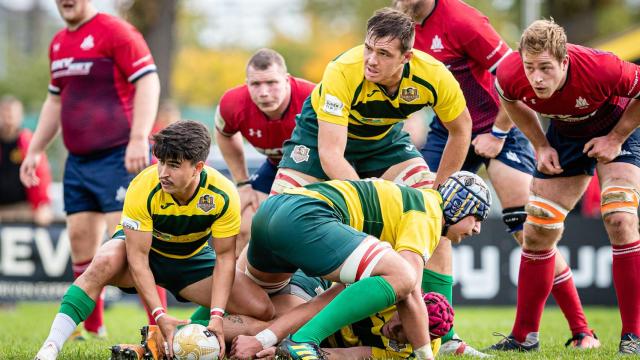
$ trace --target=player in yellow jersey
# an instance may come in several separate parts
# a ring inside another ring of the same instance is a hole
[[[153,152],[160,162],[144,170],[131,183],[126,195],[121,223],[113,238],[101,247],[86,272],[77,279],[65,294],[48,337],[35,359],[44,360],[55,359],[66,340],[80,322],[90,314],[103,287],[107,285],[117,286],[127,291],[138,291],[153,315],[168,344],[169,356],[173,353],[171,344],[176,326],[188,322],[173,318],[162,308],[155,287],[157,283],[171,292],[181,301],[189,301],[212,308],[209,329],[215,333],[221,343],[221,356],[224,356],[224,336],[222,328],[222,318],[226,309],[231,313],[245,314],[263,320],[272,319],[274,312],[273,306],[264,291],[242,273],[235,273],[235,240],[240,228],[239,196],[233,184],[217,171],[204,165],[210,147],[211,139],[205,126],[195,121],[178,121],[153,136],[154,144]],[[208,245],[210,240],[216,252]]]
[[[368,21],[365,43],[343,53],[327,65],[323,78],[306,101],[298,117],[291,139],[285,142],[282,159],[270,194],[281,193],[284,189],[330,179],[355,180],[360,178],[377,177],[406,184],[416,188],[433,186],[434,179],[420,153],[411,142],[409,135],[402,130],[402,122],[411,114],[425,107],[432,107],[450,133],[434,185],[441,184],[448,176],[461,168],[470,144],[471,134],[471,119],[459,84],[443,64],[427,54],[412,48],[415,34],[414,23],[410,17],[396,10],[385,8],[376,12]]]
[[[341,328],[395,304],[407,333],[408,341],[419,359],[431,359],[426,309],[422,304],[421,285],[422,268],[437,246],[441,236],[445,236],[455,242],[480,231],[480,223],[488,214],[491,199],[488,189],[480,176],[467,172],[456,172],[437,190],[420,190],[383,180],[331,181],[288,190],[265,201],[254,217],[247,256],[249,264],[247,274],[268,291],[276,291],[286,285],[295,271],[300,269],[310,276],[319,276],[332,281],[351,284],[290,338],[282,342],[278,349],[279,355],[296,359],[309,355],[310,359],[322,357],[317,346],[324,338]],[[287,334],[286,328],[296,321],[287,321],[282,328],[277,322],[255,336],[265,348],[271,346]],[[305,310],[293,309],[302,318],[310,318],[317,311]]]

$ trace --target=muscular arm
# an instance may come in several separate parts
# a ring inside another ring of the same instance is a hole
[[[500,100],[503,107],[509,116],[509,117],[530,141],[536,150],[540,147],[546,147],[550,146],[546,138],[540,123],[535,112],[519,101],[512,101],[514,102],[507,101],[501,98]]]
[[[227,238],[213,238],[213,246],[216,253],[216,264],[213,273],[213,279],[211,301],[211,308],[218,307],[223,309],[226,308],[227,303],[235,277],[236,258],[235,255],[235,236]]]
[[[160,83],[157,73],[150,73],[137,80],[135,84],[136,89],[134,97],[133,112],[129,144],[125,156],[125,165],[128,171],[132,173],[136,173],[144,169],[149,163],[149,150],[148,137],[156,117],[158,106],[160,91]]]
[[[46,98],[41,111],[36,129],[28,148],[28,154],[41,154],[55,136],[60,128],[61,122],[61,100],[60,96],[49,93]]]
[[[452,173],[460,170],[463,164],[467,154],[471,139],[472,121],[468,110],[465,108],[461,114],[453,120],[448,122],[442,122],[448,131],[448,138],[442,155],[442,159],[437,172],[434,187],[435,188],[451,175]]]
[[[127,260],[130,272],[134,282],[137,291],[149,310],[162,306],[155,287],[155,280],[153,275],[149,266],[149,253],[152,241],[152,236],[151,232],[144,232],[132,230],[125,228],[125,237]]]
[[[421,287],[422,281],[422,274],[424,262],[421,256],[411,251],[404,250],[399,253],[411,266],[417,275],[416,283],[413,290],[406,299],[401,301],[396,304],[399,316],[404,329],[412,329],[406,332],[407,338],[415,350],[420,348],[430,342],[429,333],[428,314],[422,296],[422,291]]]
[[[235,182],[247,181],[249,177],[244,154],[242,137],[241,133],[237,132],[230,136],[226,136],[216,129],[215,132],[215,138],[224,159]]]
[[[323,170],[330,179],[349,180],[355,180],[360,178],[355,170],[344,157],[347,141],[347,127],[331,123],[318,119],[318,150],[320,160]]]
[[[640,125],[640,100],[636,99],[632,99],[629,103],[627,107],[621,117],[619,121],[609,134],[611,136],[622,143],[630,136],[633,131],[637,129]]]

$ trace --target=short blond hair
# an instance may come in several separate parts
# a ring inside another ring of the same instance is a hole
[[[536,20],[524,30],[519,43],[519,51],[521,55],[524,52],[536,55],[548,51],[556,59],[561,63],[567,55],[567,37],[564,29],[559,25],[555,23],[553,19],[548,20]]]

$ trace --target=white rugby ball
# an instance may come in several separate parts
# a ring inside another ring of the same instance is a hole
[[[215,335],[204,326],[199,324],[190,324],[181,328],[175,333],[173,343],[173,348],[175,359],[180,360],[217,360],[220,352],[220,345]]]

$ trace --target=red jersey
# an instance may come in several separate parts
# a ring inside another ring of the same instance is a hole
[[[490,131],[499,109],[499,99],[493,85],[494,78],[492,74],[500,61],[506,57],[512,51],[492,27],[487,17],[474,8],[459,0],[437,0],[434,8],[430,15],[420,24],[416,24],[415,48],[426,52],[447,66],[461,86],[473,123],[473,133],[484,133]]]
[[[525,74],[522,60],[519,53],[510,54],[499,66],[496,82],[496,87],[501,96],[507,101],[520,100],[543,117],[551,120],[551,124],[565,137],[591,137],[605,135],[618,122],[630,99],[640,97],[640,66],[619,59],[611,53],[584,47],[568,43],[567,48],[569,60],[566,82],[547,99],[539,99],[535,94]]]
[[[133,113],[134,82],[147,74],[156,70],[151,54],[143,38],[133,26],[114,16],[99,13],[74,31],[65,28],[54,36],[49,49],[51,79],[48,90],[53,94],[60,95],[62,104],[61,115],[62,131],[64,143],[70,153],[77,155],[86,155],[128,143]]]
[[[291,90],[290,102],[281,119],[269,119],[253,102],[250,96],[247,85],[238,86],[225,92],[220,100],[216,113],[215,126],[223,135],[230,136],[239,131],[247,141],[261,153],[267,156],[272,163],[277,165],[282,157],[282,144],[289,139],[295,126],[295,118],[300,111],[305,100],[311,93],[315,85],[303,79],[290,76],[289,79]]]

